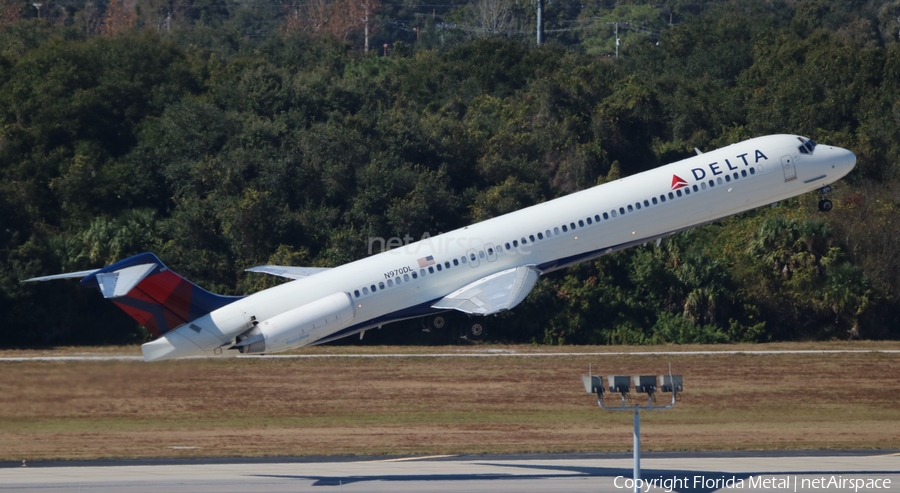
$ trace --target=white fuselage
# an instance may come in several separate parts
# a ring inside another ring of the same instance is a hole
[[[159,339],[144,346],[145,359],[226,354],[236,338],[258,322],[268,320],[336,293],[345,293],[352,304],[353,318],[295,341],[291,347],[299,347],[351,334],[392,321],[428,314],[431,305],[459,288],[495,273],[519,266],[533,266],[544,273],[669,234],[821,188],[845,176],[855,165],[855,156],[847,150],[820,144],[809,154],[798,150],[805,141],[794,135],[775,135],[752,139],[579,192],[400,247],[247,296],[197,320],[193,330],[185,325],[163,336],[174,350],[163,350]]]

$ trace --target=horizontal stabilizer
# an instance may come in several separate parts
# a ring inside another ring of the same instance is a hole
[[[46,276],[36,277],[19,281],[22,282],[33,282],[54,280],[74,278],[82,278],[92,274],[99,271],[99,269],[91,269],[93,270],[88,270],[76,272],[59,274]]]
[[[431,306],[435,308],[456,310],[469,314],[488,315],[513,308],[521,302],[532,290],[540,274],[539,270],[533,266],[523,266],[517,268],[509,269],[478,280],[450,294]]]
[[[287,278],[296,279],[307,277],[329,270],[329,268],[307,267],[281,266],[275,265],[264,265],[246,269],[247,272],[251,272],[264,273]]]

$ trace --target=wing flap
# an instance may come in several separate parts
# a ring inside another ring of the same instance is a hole
[[[456,310],[469,314],[488,315],[513,308],[521,302],[532,290],[541,272],[532,265],[509,269],[478,280],[453,292],[431,306],[435,308]]]

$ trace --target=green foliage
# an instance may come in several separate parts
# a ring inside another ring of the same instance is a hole
[[[117,36],[91,36],[89,13],[73,7],[73,28],[34,19],[5,24],[0,31],[0,313],[20,322],[2,329],[6,345],[140,341],[147,335],[105,300],[64,283],[19,284],[26,277],[98,267],[143,250],[156,250],[168,265],[211,290],[245,294],[280,281],[243,271],[258,263],[334,266],[369,255],[370,238],[433,235],[680,159],[694,152],[767,133],[797,133],[855,150],[859,168],[838,187],[835,212],[820,216],[811,195],[619,253],[545,276],[522,306],[487,321],[493,338],[513,342],[622,344],[721,342],[870,337],[897,338],[900,292],[898,164],[900,160],[900,47],[895,3],[818,0],[758,2],[750,0],[658,2],[599,0],[583,5],[565,1],[547,4],[548,43],[536,48],[524,33],[533,23],[531,4],[515,8],[513,35],[467,41],[468,32],[445,24],[472,18],[461,3],[406,25],[384,23],[372,45],[396,41],[387,57],[361,54],[353,45],[275,29],[283,14],[271,8],[218,2],[192,3],[166,30],[163,5],[140,0],[136,30]],[[374,338],[381,342],[403,341],[420,326],[415,321]],[[613,51],[610,22],[624,22],[619,60],[597,54]],[[379,13],[384,21],[408,8],[390,4]],[[419,43],[407,28],[421,26]]]

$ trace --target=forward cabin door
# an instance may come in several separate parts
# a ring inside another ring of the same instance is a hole
[[[785,182],[789,182],[794,180],[797,178],[796,171],[793,159],[791,156],[784,156],[781,158],[783,171],[784,172]]]

